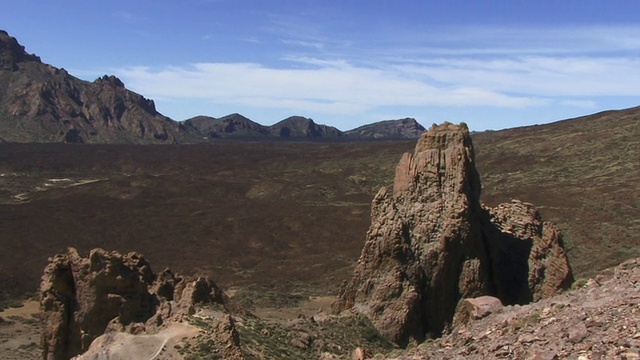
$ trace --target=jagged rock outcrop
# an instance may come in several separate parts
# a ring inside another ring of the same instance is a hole
[[[142,255],[133,252],[124,255],[117,252],[108,252],[101,249],[93,249],[87,257],[81,257],[75,249],[70,248],[66,254],[59,254],[52,258],[45,269],[40,288],[41,308],[43,324],[41,341],[44,359],[68,359],[87,350],[94,339],[108,331],[116,331],[134,333],[153,332],[169,318],[194,312],[194,306],[198,303],[212,303],[225,304],[226,296],[212,281],[202,278],[192,281],[188,278],[181,278],[166,270],[157,276],[153,273],[149,264]]]
[[[502,299],[505,304],[523,304],[549,297],[557,294],[559,289],[567,289],[573,281],[572,272],[565,252],[561,233],[557,227],[550,223],[543,221],[540,214],[532,204],[514,200],[509,203],[503,203],[494,208],[487,208],[488,215],[485,219],[485,225],[483,229],[492,264],[492,275],[495,281],[497,296]]]
[[[413,339],[420,341],[427,336],[438,336],[449,326],[459,301],[484,295],[498,295],[506,303],[543,297],[571,284],[571,274],[557,229],[540,222],[525,222],[540,219],[527,217],[530,210],[504,206],[491,213],[480,205],[480,178],[476,169],[472,143],[467,126],[446,123],[440,126],[434,126],[420,137],[413,155],[405,153],[397,167],[393,190],[382,188],[374,198],[371,211],[372,221],[363,250],[351,280],[344,285],[334,307],[337,312],[351,308],[368,316],[382,335],[403,346]],[[522,283],[522,278],[512,279],[507,272],[529,266],[528,258],[535,265],[527,275],[527,283],[514,291],[510,282]],[[512,260],[508,255],[511,247],[516,247],[523,252]],[[511,234],[517,222],[525,230]],[[552,280],[544,276],[547,271],[554,276]]]
[[[18,43],[16,39],[10,36],[6,31],[0,30],[0,69],[3,70],[13,71],[18,69],[18,63],[30,61],[41,62],[40,58],[32,54],[28,54],[23,46]]]
[[[0,140],[16,142],[130,143],[176,143],[193,142],[192,136],[186,132],[182,125],[157,112],[153,101],[126,89],[122,81],[114,76],[104,76],[93,82],[84,81],[72,76],[66,71],[41,62],[39,57],[26,53],[23,46],[5,32],[0,31]]]

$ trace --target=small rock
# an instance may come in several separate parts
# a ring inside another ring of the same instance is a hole
[[[319,359],[322,360],[337,359],[340,358],[336,355],[332,353],[328,352],[323,352],[322,354],[321,352]]]
[[[352,356],[352,360],[365,360],[370,358],[371,356],[371,352],[367,349],[359,347],[353,351]]]
[[[307,344],[300,339],[299,338],[295,338],[290,340],[290,344],[295,347],[303,349],[307,349],[308,348],[308,344]]]
[[[518,338],[518,342],[521,343],[530,343],[539,340],[537,337],[532,334],[527,333],[520,335]]]
[[[539,348],[531,348],[528,353],[527,359],[530,360],[553,360],[557,358],[557,354],[554,351],[541,349]]]
[[[580,342],[581,341],[588,336],[588,330],[583,322],[578,322],[573,326],[568,329],[568,337],[571,342],[576,343]]]

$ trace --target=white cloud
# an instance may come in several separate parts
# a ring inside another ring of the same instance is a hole
[[[280,41],[282,42],[282,43],[287,45],[298,46],[309,48],[317,49],[319,50],[324,48],[324,43],[316,41],[291,40],[284,39]]]
[[[461,27],[448,32],[392,33],[383,35],[381,39],[367,35],[367,41],[328,36],[320,29],[284,23],[280,25],[289,31],[275,31],[271,40],[279,50],[277,67],[249,56],[247,63],[210,62],[160,68],[130,67],[113,71],[131,88],[149,97],[171,101],[183,99],[199,99],[220,108],[232,108],[241,111],[247,107],[310,115],[327,114],[348,117],[387,113],[411,113],[414,109],[426,114],[430,107],[462,108],[467,107],[480,107],[491,110],[510,109],[517,110],[557,106],[585,109],[597,108],[604,97],[640,97],[640,26],[611,26],[571,27],[547,29]],[[260,37],[268,46],[269,37]]]
[[[640,58],[622,57],[537,57],[522,57],[507,59],[443,58],[433,59],[407,65],[400,65],[396,67],[410,76],[423,77],[443,83],[480,87],[490,91],[540,96],[544,97],[557,96],[640,96]]]
[[[523,107],[543,104],[547,101],[536,97],[512,96],[480,87],[463,84],[436,86],[393,71],[353,66],[345,62],[328,62],[305,59],[306,64],[318,64],[314,68],[298,69],[287,69],[271,68],[251,63],[200,63],[185,67],[169,67],[159,70],[142,67],[122,69],[117,72],[125,81],[129,87],[150,97],[167,98],[199,98],[222,104],[236,104],[240,106],[256,106],[327,113],[358,114],[378,107],[389,106],[411,106],[442,105],[457,106],[480,105],[503,107]]]
[[[595,108],[597,104],[593,101],[587,100],[582,100],[566,99],[568,100],[564,100],[560,101],[560,104],[574,107],[589,108]]]

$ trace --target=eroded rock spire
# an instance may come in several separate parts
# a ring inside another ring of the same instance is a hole
[[[372,221],[363,250],[351,280],[344,285],[334,307],[337,312],[351,308],[368,316],[382,335],[401,345],[405,345],[412,339],[422,341],[425,337],[439,336],[450,323],[458,303],[461,299],[487,295],[502,295],[503,302],[537,299],[570,285],[571,274],[558,230],[545,223],[547,231],[529,232],[519,239],[518,234],[505,235],[504,224],[510,224],[512,218],[531,219],[530,215],[520,216],[519,210],[491,212],[480,205],[480,179],[475,166],[474,150],[467,126],[447,123],[439,126],[434,125],[420,137],[413,154],[405,154],[397,165],[393,189],[382,188],[372,202]],[[512,268],[526,268],[530,266],[529,255],[534,247],[538,254],[554,258],[536,262],[536,272],[544,272],[550,263],[565,265],[552,266],[567,271],[554,271],[553,282],[544,284],[548,277],[533,276],[528,271],[524,279],[518,274],[514,279],[500,273]],[[508,252],[514,247],[527,250],[525,254],[511,259]],[[542,222],[537,222],[526,229],[542,228]],[[494,219],[500,219],[500,223],[494,224]]]

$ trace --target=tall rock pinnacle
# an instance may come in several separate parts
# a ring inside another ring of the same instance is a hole
[[[533,285],[533,291],[527,282],[520,292],[529,292],[522,296],[514,294],[497,274],[513,265],[505,253],[511,245],[501,241],[521,243],[525,249],[531,249],[536,233],[525,239],[507,239],[501,228],[493,224],[491,213],[480,205],[480,179],[476,169],[472,143],[467,126],[445,123],[422,134],[413,155],[406,153],[397,165],[393,190],[382,188],[372,202],[372,221],[363,250],[351,280],[344,285],[333,309],[339,311],[352,308],[368,316],[382,335],[403,346],[413,339],[420,342],[426,337],[440,335],[450,323],[458,303],[461,299],[490,294],[510,294],[503,301],[537,298],[529,294],[539,288],[547,289],[546,295],[558,289],[561,284]],[[561,250],[553,254],[563,259],[569,272],[566,276],[572,276],[560,240],[558,236],[545,243]],[[520,285],[523,280],[519,277],[509,282]],[[526,266],[528,257],[518,258]],[[486,235],[499,239],[492,242]],[[491,248],[499,243],[500,249]],[[493,254],[500,262],[494,261]]]

